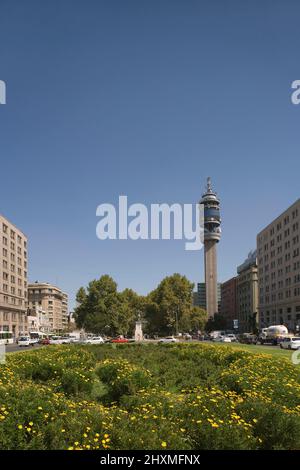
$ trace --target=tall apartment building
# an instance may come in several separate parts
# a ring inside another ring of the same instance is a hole
[[[237,314],[237,279],[238,278],[234,277],[221,284],[221,300],[220,313],[226,321],[226,329],[234,329],[234,320],[238,319]]]
[[[237,279],[237,314],[239,332],[252,332],[258,325],[258,277],[257,256],[256,251],[249,253],[248,257],[243,264],[236,269],[238,274]]]
[[[273,324],[284,324],[292,331],[296,331],[300,326],[300,198],[297,201],[259,233],[257,237],[258,263],[259,289],[259,307],[260,327],[266,327]]]
[[[68,295],[56,286],[46,283],[36,282],[28,285],[28,301],[30,312],[34,312],[39,306],[47,315],[50,329],[53,331],[58,332],[65,330],[68,325]]]
[[[16,227],[0,214],[0,330],[8,331],[12,332],[15,337],[27,331],[26,313],[27,307],[27,237]]]

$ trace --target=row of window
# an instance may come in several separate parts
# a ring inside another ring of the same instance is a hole
[[[299,213],[298,209],[296,209],[292,212],[291,219],[289,215],[286,216],[280,221],[276,224],[276,231],[277,233],[281,231],[283,227],[284,227],[294,220],[298,217]],[[259,237],[259,243],[261,243],[269,237],[267,236],[271,236],[271,237],[275,235],[275,226],[272,226],[269,232],[265,232],[264,235]],[[297,222],[293,224],[293,227],[297,225],[299,223]]]
[[[11,263],[10,266],[10,270],[11,272],[15,272],[16,268],[15,264]],[[3,260],[3,267],[4,269],[8,269],[8,262],[5,260]],[[21,265],[22,267],[22,260],[18,258],[18,263],[19,267]],[[27,262],[24,262],[23,268],[27,269]]]
[[[9,320],[13,321],[17,321],[18,319],[18,314],[14,312],[12,313],[4,312],[2,315],[2,321],[9,321]],[[2,328],[0,325],[0,330],[5,331],[5,328]]]
[[[16,277],[13,275],[8,276],[10,275],[6,272],[3,272],[3,280],[5,281],[9,281],[13,284],[16,284]],[[25,288],[27,287],[27,283],[26,281],[22,281],[24,282],[24,286]],[[20,278],[18,278],[18,285],[22,285],[20,283]],[[28,276],[24,275],[25,278]]]
[[[10,291],[11,294],[16,295],[16,294],[20,297],[24,296],[23,295],[23,293],[22,289],[17,289],[13,286],[11,286]],[[8,293],[9,291],[8,285],[7,284],[3,284],[3,292]]]
[[[284,291],[277,292],[270,295],[268,294],[264,296],[260,296],[259,300],[260,304],[267,304],[286,299],[289,299],[293,297],[300,297],[300,287],[296,287],[293,289],[288,289]]]
[[[283,260],[287,261],[291,260],[291,253],[289,252],[290,253],[286,253],[284,257],[282,257],[278,258],[277,263],[279,265],[283,264]],[[268,262],[269,260],[269,254],[267,254],[263,257],[259,258],[259,265],[261,265],[265,262]],[[299,256],[300,252],[299,246],[297,249],[296,247],[293,251],[292,257],[295,258]],[[270,258],[274,258],[276,256],[274,250],[271,254]],[[275,265],[275,260],[274,263]]]
[[[3,245],[8,247],[9,246],[11,250],[15,251],[16,247],[16,245],[14,241],[10,241],[10,245],[8,244],[8,240],[7,237],[3,236],[2,239]],[[24,242],[24,249],[28,248],[27,247],[27,245],[25,241]]]
[[[18,234],[16,238],[16,232],[12,229],[10,229],[10,237],[13,241],[14,240],[17,238],[18,243],[21,244],[22,242],[22,237]],[[2,230],[4,234],[8,234],[9,230],[9,228],[4,222],[2,225]],[[24,246],[26,246],[26,242],[24,239]]]
[[[3,302],[4,304],[8,304],[22,306],[23,304],[23,299],[9,296],[7,295],[3,295]]]
[[[300,267],[300,261],[298,261],[293,263],[293,265],[287,265],[283,271],[283,268],[279,268],[277,271],[277,277],[279,278],[283,276],[283,275],[285,271],[285,274],[291,273],[293,271],[299,271]],[[269,274],[266,274],[264,278],[263,277],[264,269],[267,273],[269,270],[269,265],[268,265],[264,267],[266,268],[259,268],[259,278],[260,282],[268,282],[270,278]],[[273,281],[276,277],[276,271],[272,271],[271,274],[271,278]],[[270,263],[270,268],[273,269],[275,268],[275,263]]]
[[[8,250],[5,248],[3,248],[2,251],[3,257],[8,258]],[[11,261],[15,261],[15,253],[12,253],[11,251],[10,256]],[[22,255],[22,250],[19,246],[17,250],[18,255]],[[27,259],[27,253],[25,250],[23,253],[24,258]]]
[[[285,283],[283,280],[279,280],[276,284],[276,282],[272,282],[271,285],[266,285],[264,290],[264,286],[260,286],[260,292],[263,293],[265,289],[265,292],[269,292],[271,290],[273,291],[277,289],[281,289],[285,286],[286,287],[288,287],[292,285],[292,283],[296,284],[300,283],[300,274],[298,274],[294,276],[294,278],[289,277],[285,279]],[[276,273],[272,273],[272,275],[275,274]],[[272,280],[273,280],[273,276],[272,276]]]

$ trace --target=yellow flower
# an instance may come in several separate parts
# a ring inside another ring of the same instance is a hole
[[[166,446],[167,448],[167,444],[164,440],[161,444],[161,447],[165,448]]]
[[[20,430],[24,428],[23,427],[20,423],[18,426],[18,430],[19,428]]]

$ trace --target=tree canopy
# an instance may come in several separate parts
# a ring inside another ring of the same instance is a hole
[[[203,330],[206,320],[206,312],[200,308],[193,306],[192,295],[194,285],[185,277],[177,273],[162,280],[158,286],[146,297],[139,295],[131,289],[126,289],[118,293],[116,282],[108,275],[103,275],[100,279],[91,281],[86,288],[80,287],[76,296],[77,306],[75,310],[75,317],[77,326],[89,332],[107,334],[111,336],[119,334],[132,335],[134,330],[135,322],[140,315],[144,323],[143,329],[150,334],[174,334],[180,332]]]
[[[206,312],[199,307],[193,306],[193,292],[194,284],[188,280],[185,276],[176,273],[171,276],[164,278],[155,290],[150,293],[148,297],[148,301],[145,307],[145,317],[147,321],[147,328],[149,332],[161,334],[174,334],[180,332],[184,332],[200,330],[204,327],[206,319]]]

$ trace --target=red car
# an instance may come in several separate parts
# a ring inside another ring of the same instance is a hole
[[[50,342],[49,338],[43,338],[40,342],[40,344],[45,345],[49,345],[50,343]]]
[[[123,337],[124,336],[120,336],[111,340],[111,343],[128,343],[129,340]]]

